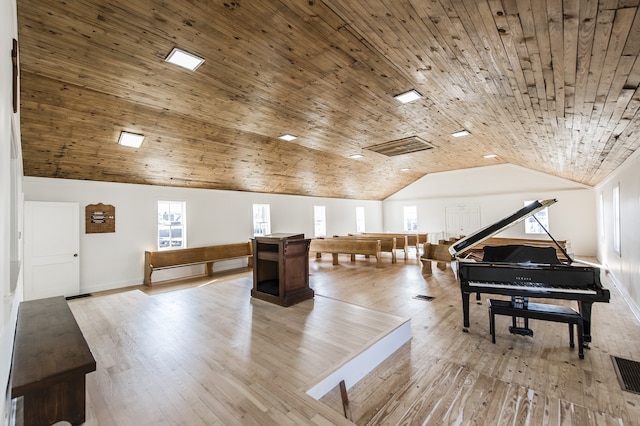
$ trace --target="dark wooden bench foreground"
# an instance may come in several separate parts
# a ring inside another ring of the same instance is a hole
[[[50,425],[63,420],[75,425],[85,422],[85,374],[96,370],[96,362],[64,297],[58,297],[22,302],[19,307],[13,355],[11,378],[11,398],[23,397],[24,425]]]

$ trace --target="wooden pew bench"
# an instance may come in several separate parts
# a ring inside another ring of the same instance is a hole
[[[429,239],[428,238],[428,234],[424,233],[422,234],[416,234],[416,241],[417,257],[419,258],[420,254],[420,250],[422,247],[422,251],[424,254],[424,244],[428,243]],[[411,244],[411,238],[409,238],[409,244]]]
[[[50,425],[63,420],[75,425],[85,422],[85,410],[86,394],[85,375],[96,370],[96,362],[64,297],[60,296],[51,298],[23,302],[19,305],[11,374],[11,398],[23,397],[23,425]]]
[[[354,234],[349,235],[379,238],[384,238],[395,237],[397,240],[397,249],[404,251],[404,259],[408,260],[408,248],[415,248],[416,258],[419,258],[420,254],[420,245],[424,244],[427,240],[427,234],[395,233],[366,233]]]
[[[156,270],[202,264],[206,264],[206,275],[209,276],[213,275],[213,266],[214,262],[244,258],[248,258],[248,267],[252,266],[253,255],[251,242],[201,247],[159,251],[145,251],[144,278],[144,285],[152,286],[151,274]]]
[[[454,260],[448,250],[452,242],[441,240],[438,244],[424,243],[423,253],[420,259],[422,263],[422,274],[427,275],[432,275],[432,262],[436,262],[438,269],[442,270],[446,269],[447,264]]]
[[[346,236],[342,236],[334,235],[333,238],[336,238],[352,240],[367,240],[380,241],[380,251],[383,253],[390,253],[392,258],[392,262],[393,264],[397,263],[397,256],[396,251],[398,248],[398,240],[394,237],[374,237],[350,234]],[[351,260],[355,262],[355,254],[351,254]]]
[[[356,254],[376,257],[376,267],[382,267],[381,258],[381,242],[378,240],[358,239],[338,238],[330,238],[328,239],[311,239],[310,244],[309,253],[316,253],[316,258],[320,257],[322,253],[328,253],[332,254],[333,261],[333,265],[338,265],[338,254],[347,254],[352,255],[352,262]]]

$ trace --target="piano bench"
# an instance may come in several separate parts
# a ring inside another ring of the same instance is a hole
[[[528,303],[528,308],[517,308],[512,306],[511,301],[496,299],[488,299],[487,304],[489,313],[490,327],[490,331],[492,338],[492,343],[496,344],[495,337],[495,315],[502,315],[511,316],[515,324],[515,318],[524,318],[527,323],[529,318],[547,321],[566,323],[569,325],[570,348],[574,348],[574,340],[573,327],[575,323],[578,330],[578,338],[579,358],[584,359],[584,344],[583,339],[584,321],[582,315],[574,310],[568,307],[550,304],[532,303]]]

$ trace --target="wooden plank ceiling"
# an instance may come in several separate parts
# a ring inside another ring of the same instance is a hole
[[[25,175],[33,176],[332,197],[382,200],[428,173],[510,162],[588,185],[596,185],[639,147],[640,17],[637,0],[217,0],[86,0],[80,1],[18,0],[21,83],[21,126]],[[391,157],[365,149],[370,146],[414,136],[434,146],[430,149]],[[206,62],[193,73],[163,61],[174,46],[204,57]],[[122,129],[146,135],[140,149],[121,147],[116,142]],[[392,96],[414,88],[425,97],[410,104],[400,104]],[[299,137],[290,143],[277,138],[286,132]],[[465,129],[472,135],[454,139],[450,133]],[[359,159],[348,158],[357,152],[365,155]]]

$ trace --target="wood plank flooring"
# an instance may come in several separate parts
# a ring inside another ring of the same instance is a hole
[[[386,258],[382,269],[364,258],[353,263],[343,257],[335,267],[329,258],[310,261],[310,283],[318,297],[287,309],[250,298],[251,273],[224,274],[179,285],[155,288],[148,295],[138,290],[100,295],[70,301],[70,305],[97,360],[99,370],[87,376],[87,425],[314,424],[352,424],[343,417],[341,398],[337,387],[317,402],[303,391],[355,347],[366,346],[386,325],[386,320],[411,317],[413,339],[348,391],[355,424],[459,424],[564,425],[637,424],[640,417],[640,396],[621,390],[609,355],[640,360],[640,326],[609,279],[603,275],[604,285],[611,290],[611,304],[594,304],[591,349],[581,361],[576,350],[570,350],[566,324],[531,321],[534,338],[508,334],[509,318],[496,317],[497,344],[491,343],[486,305],[472,305],[470,333],[463,333],[460,291],[451,270],[435,270],[432,276],[424,278],[415,258],[392,265]],[[381,312],[383,317],[364,313],[360,319],[346,318],[348,306],[343,302]],[[311,309],[329,300],[341,301],[330,310]],[[431,302],[415,298],[419,293],[435,297]],[[283,330],[274,340],[274,329]]]

